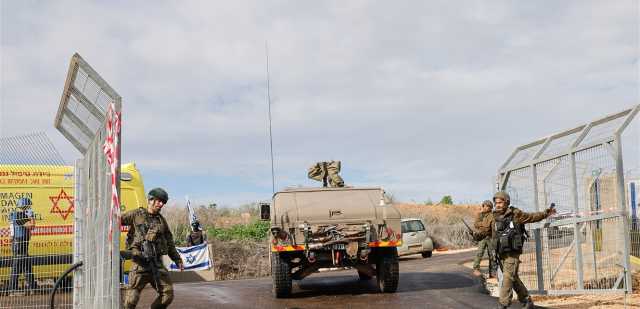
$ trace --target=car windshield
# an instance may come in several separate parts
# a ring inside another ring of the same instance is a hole
[[[402,233],[416,232],[425,230],[424,226],[421,221],[417,220],[413,220],[411,221],[406,221],[401,224]]]

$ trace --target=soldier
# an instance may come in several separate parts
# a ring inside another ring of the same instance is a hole
[[[148,204],[146,209],[141,207],[126,213],[122,216],[122,224],[130,227],[127,237],[127,249],[131,252],[133,265],[129,277],[129,287],[125,300],[125,308],[135,308],[139,300],[141,292],[149,282],[158,294],[150,308],[167,308],[174,298],[172,282],[167,271],[160,259],[162,255],[169,255],[181,271],[184,270],[183,262],[175,247],[172,234],[166,221],[160,212],[168,200],[168,195],[166,191],[160,188],[154,188],[148,194]],[[151,261],[147,258],[150,253],[145,251],[151,246],[152,255]]]
[[[486,250],[489,260],[489,277],[493,277],[496,264],[494,251],[495,251],[491,237],[488,235],[478,241],[478,248],[476,256],[474,260],[473,269],[474,276],[481,276],[480,267],[480,263]],[[478,215],[475,221],[474,226],[478,231],[489,228],[493,218],[492,209],[493,211],[493,202],[489,200],[485,200],[482,204],[481,211]]]
[[[526,213],[514,207],[510,207],[510,197],[505,191],[499,191],[494,196],[493,201],[495,205],[495,210],[488,226],[484,226],[477,232],[482,236],[491,236],[495,244],[497,256],[503,273],[503,278],[500,290],[498,304],[498,309],[506,308],[510,305],[512,296],[512,288],[516,292],[519,301],[523,304],[523,308],[534,308],[533,302],[530,297],[526,288],[518,276],[518,270],[520,262],[519,257],[522,252],[523,245],[526,239],[526,231],[524,225],[528,223],[538,222],[546,218],[555,213],[555,208],[550,208],[542,212]]]
[[[193,246],[202,244],[206,242],[206,234],[204,234],[202,230],[198,221],[194,221],[192,224],[192,231],[187,237],[187,246]]]

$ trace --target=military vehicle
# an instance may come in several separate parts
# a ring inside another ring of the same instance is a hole
[[[376,276],[378,289],[385,293],[394,293],[398,285],[399,275],[397,247],[402,245],[401,220],[400,212],[390,204],[381,188],[325,187],[321,188],[303,188],[289,189],[275,193],[271,204],[261,204],[261,218],[271,221],[270,236],[271,255],[270,257],[273,283],[273,295],[278,298],[291,296],[292,280],[300,280],[318,271],[333,270],[356,269],[361,280],[369,280]]]

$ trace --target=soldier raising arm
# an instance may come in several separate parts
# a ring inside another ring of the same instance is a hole
[[[497,257],[500,262],[503,274],[503,281],[501,286],[498,304],[498,308],[505,308],[509,307],[511,300],[511,289],[515,291],[524,308],[534,308],[533,303],[528,293],[527,289],[519,278],[518,271],[520,262],[519,257],[522,253],[522,249],[526,238],[525,224],[537,222],[542,220],[555,213],[555,209],[550,208],[542,212],[526,213],[514,207],[510,207],[510,197],[505,191],[499,191],[494,196],[495,209],[489,227],[483,226],[479,233],[486,236],[491,236],[496,246]]]
[[[127,249],[131,252],[133,265],[129,277],[129,286],[125,300],[125,309],[135,308],[139,300],[141,292],[149,282],[158,294],[150,308],[167,308],[174,298],[173,285],[169,277],[168,272],[161,262],[161,255],[167,255],[174,261],[181,271],[184,269],[183,263],[176,249],[168,224],[160,212],[168,200],[168,194],[162,188],[155,188],[148,193],[148,204],[146,209],[142,207],[125,213],[121,218],[122,225],[129,226],[126,245]]]

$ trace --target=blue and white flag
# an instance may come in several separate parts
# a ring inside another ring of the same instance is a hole
[[[197,221],[196,213],[195,212],[191,206],[191,205],[188,195],[186,198],[186,206],[188,211],[189,219],[189,225],[191,226],[193,223]]]
[[[176,247],[178,252],[181,257],[184,264],[184,271],[194,271],[207,270],[212,267],[212,263],[209,254],[208,245],[205,241],[205,243],[199,245],[188,247]],[[163,259],[163,262],[166,268],[171,271],[180,271],[176,264],[168,258]]]

